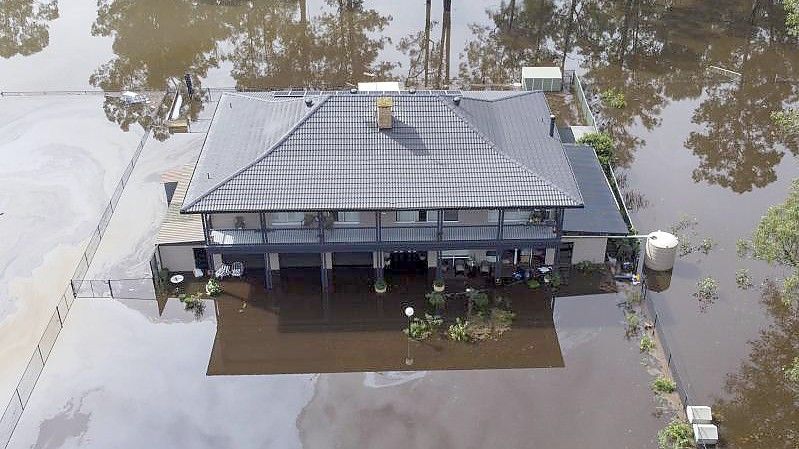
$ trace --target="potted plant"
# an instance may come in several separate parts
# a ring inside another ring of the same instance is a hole
[[[379,279],[375,281],[374,285],[374,289],[376,293],[385,293],[387,290],[387,285],[384,279]]]
[[[444,281],[440,279],[436,279],[433,283],[433,288],[435,292],[443,292],[445,289],[445,285]]]

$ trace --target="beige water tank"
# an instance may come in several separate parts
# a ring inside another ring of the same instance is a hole
[[[659,271],[666,271],[673,268],[676,256],[678,243],[677,237],[669,233],[658,230],[649,234],[646,241],[645,252],[645,266],[652,270]]]

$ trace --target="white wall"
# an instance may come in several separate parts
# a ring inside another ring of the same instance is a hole
[[[575,238],[563,237],[562,242],[574,242],[572,258],[572,264],[576,264],[583,261],[588,261],[594,263],[603,263],[605,260],[605,256],[607,244],[607,237],[585,237]]]
[[[168,246],[160,246],[159,249],[162,267],[173,272],[178,271],[189,272],[195,270],[195,265],[193,249],[196,248],[202,248],[202,245],[170,245]]]

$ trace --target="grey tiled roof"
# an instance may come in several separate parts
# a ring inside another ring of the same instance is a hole
[[[336,92],[313,95],[313,105],[308,107],[302,97],[261,93],[222,95],[183,207],[184,212],[350,210],[527,207],[561,206],[580,207],[583,201],[559,139],[548,136],[549,111],[542,93],[504,93],[495,97],[486,94],[427,92],[362,93]],[[393,96],[394,124],[392,130],[377,130],[374,105],[378,96]],[[453,99],[462,97],[458,106]]]
[[[583,234],[624,235],[628,234],[628,229],[616,200],[611,190],[604,172],[592,147],[578,144],[567,144],[563,146],[574,170],[584,202],[584,208],[578,209],[569,209],[564,212],[564,234]]]

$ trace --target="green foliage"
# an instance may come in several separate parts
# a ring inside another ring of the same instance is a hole
[[[439,288],[440,289],[445,287],[445,284],[443,280],[437,279],[435,281],[434,279],[433,285],[435,288]]]
[[[799,37],[799,0],[783,0],[783,6],[785,11],[786,17],[786,27],[788,34],[789,34],[795,37]]]
[[[787,198],[784,203],[770,207],[757,226],[752,236],[752,257],[773,264],[787,266],[793,269],[794,273],[785,280],[783,285],[784,301],[788,303],[795,302],[799,286],[799,234],[799,179],[795,179],[792,184]]]
[[[709,302],[715,301],[718,297],[718,282],[714,278],[710,277],[705,277],[697,282],[697,291],[692,295],[701,300]]]
[[[385,280],[381,279],[379,279],[375,281],[374,286],[375,290],[385,290],[387,287]]]
[[[170,274],[169,270],[161,268],[158,272],[157,277],[159,285],[160,284],[166,284],[168,283],[170,278]]]
[[[196,316],[201,316],[204,311],[205,305],[204,300],[205,296],[203,293],[199,292],[191,295],[181,294],[179,297],[179,299],[184,305],[185,310],[193,310]]]
[[[743,290],[747,290],[753,286],[753,283],[748,269],[744,268],[739,268],[735,274],[736,284],[739,288]]]
[[[479,311],[486,311],[490,303],[490,299],[487,293],[477,290],[473,290],[468,293],[468,301]]]
[[[594,263],[590,261],[585,260],[574,264],[574,268],[579,271],[586,274],[591,274],[602,271],[604,268],[604,264],[598,263]]]
[[[690,424],[679,419],[675,418],[664,428],[659,431],[657,436],[658,444],[660,449],[688,449],[694,447],[693,436],[693,431]]]
[[[634,313],[625,313],[625,320],[627,327],[627,334],[632,335],[638,332],[640,324],[639,317]]]
[[[662,376],[657,378],[652,382],[651,387],[653,391],[657,394],[666,394],[674,392],[676,389],[676,383],[672,379]]]
[[[739,258],[746,258],[750,255],[751,249],[751,242],[745,239],[738,239],[736,243],[736,253]]]
[[[655,348],[655,343],[653,339],[647,335],[646,335],[641,338],[639,346],[641,352],[643,353],[647,353],[651,352],[651,350]]]
[[[598,132],[594,133],[588,133],[579,139],[577,143],[589,145],[595,149],[599,160],[603,167],[607,171],[614,161],[615,150],[613,141],[609,134],[602,132]]]
[[[425,294],[428,304],[437,310],[441,310],[445,304],[445,297],[443,293],[434,291],[429,293]]]
[[[631,306],[635,306],[640,304],[643,300],[643,295],[639,289],[631,288],[626,291],[626,302]]]
[[[780,130],[784,134],[790,135],[791,134],[799,134],[799,110],[788,109],[783,111],[776,111],[771,113],[770,117],[772,121]]]
[[[469,326],[469,322],[465,321],[460,318],[457,318],[455,323],[451,324],[448,328],[447,334],[451,340],[459,342],[470,342],[470,337],[467,331],[467,327]]]
[[[206,285],[206,292],[212,296],[216,296],[220,295],[223,291],[221,284],[215,279],[211,278]]]
[[[540,288],[541,285],[539,281],[535,279],[531,279],[527,281],[527,286],[531,289],[536,289]]]
[[[426,313],[424,318],[413,318],[410,323],[410,327],[404,330],[405,333],[415,340],[424,340],[430,337],[443,323],[443,319],[439,316],[434,316]]]
[[[547,282],[552,288],[556,289],[561,285],[562,281],[559,273],[553,272],[551,272],[545,276],[545,282]]]
[[[799,357],[795,357],[790,365],[784,369],[785,373],[786,379],[793,383],[797,384],[799,387]]]
[[[610,88],[600,93],[600,97],[604,105],[612,108],[621,109],[625,108],[627,106],[626,99],[624,94],[621,90],[614,88]]]
[[[515,318],[515,313],[495,307],[488,314],[482,313],[471,316],[465,329],[470,341],[481,341],[491,339],[497,339],[511,329],[513,319]]]

